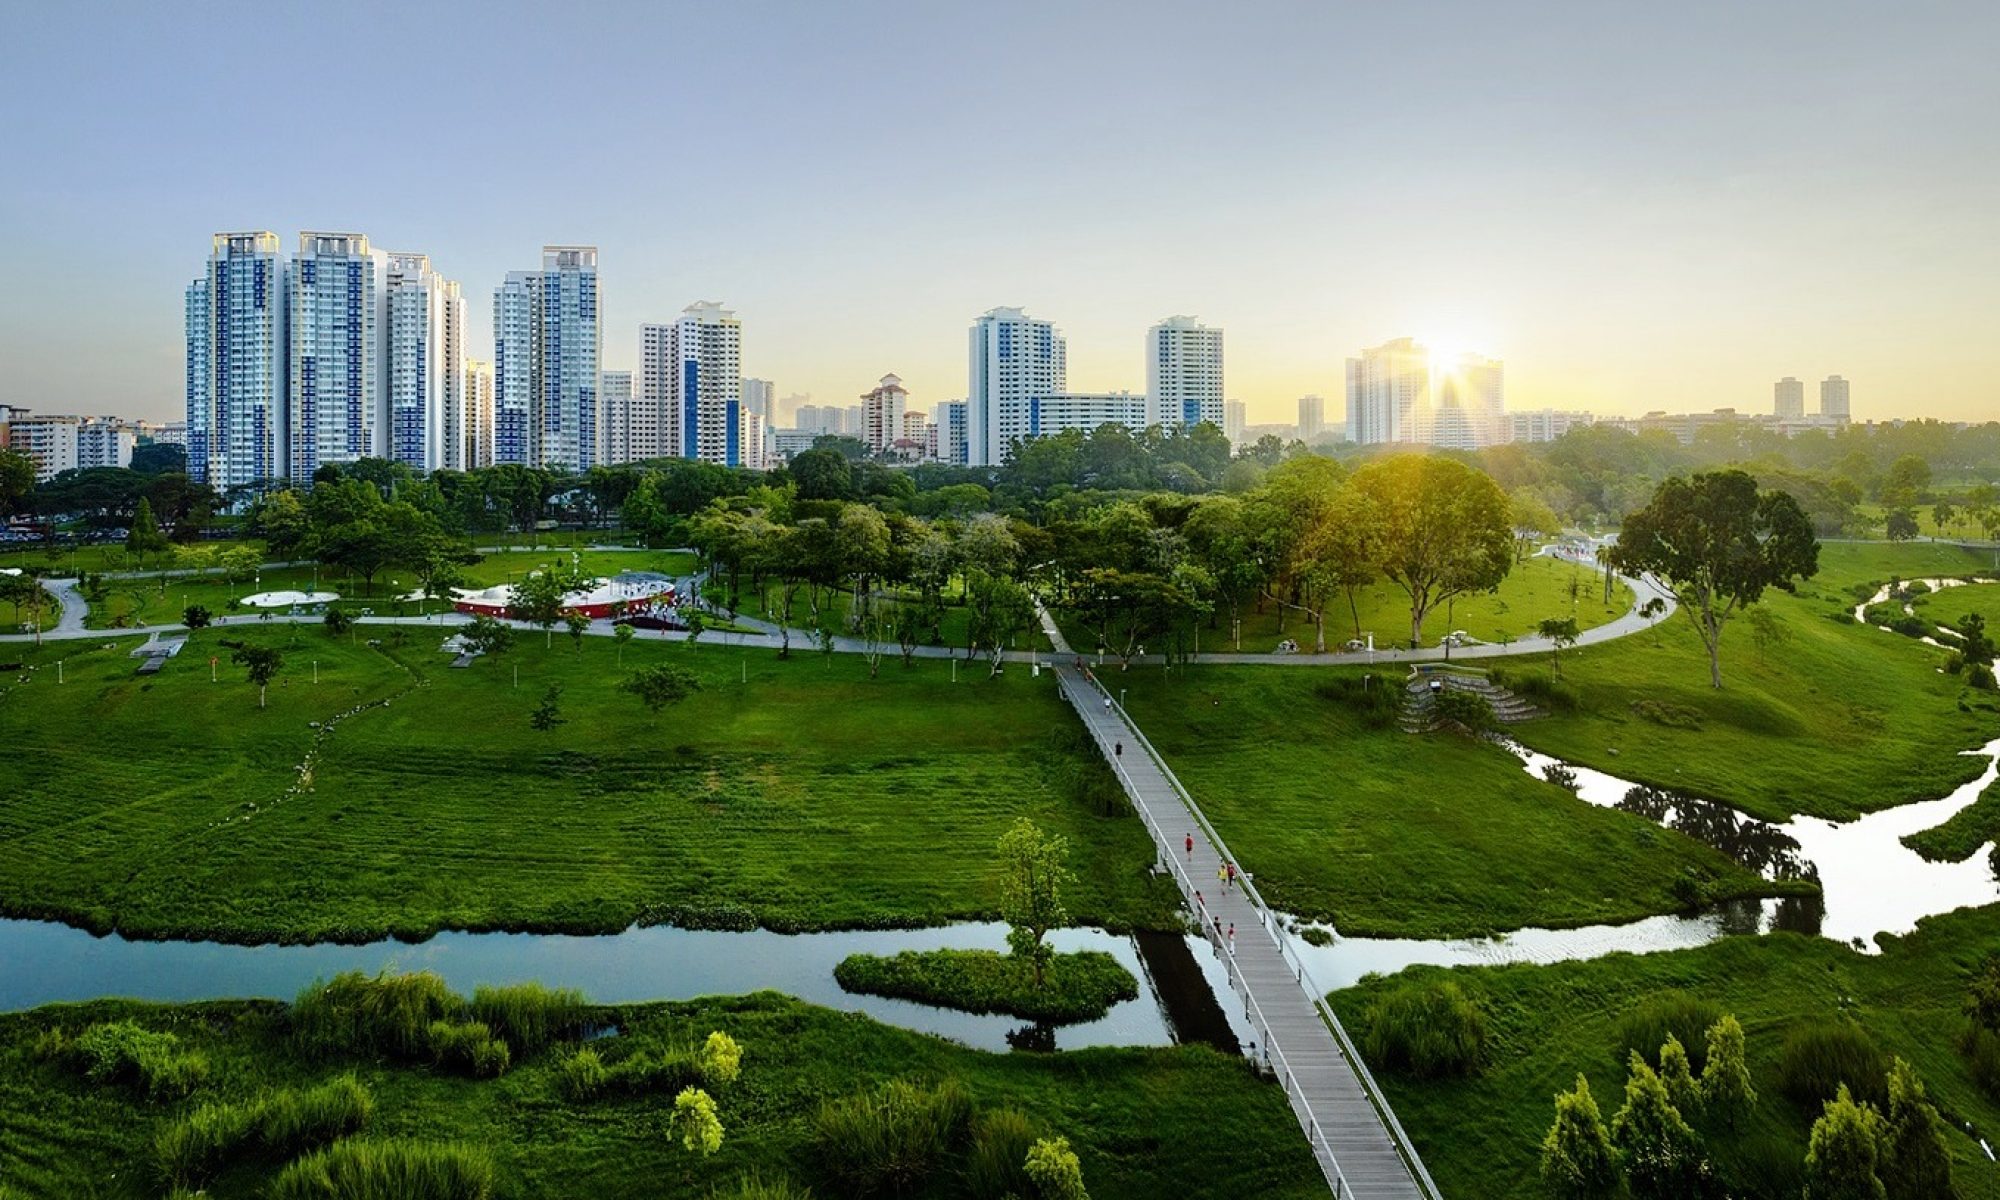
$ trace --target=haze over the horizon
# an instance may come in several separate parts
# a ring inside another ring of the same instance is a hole
[[[988,307],[1019,304],[1065,331],[1074,390],[1143,389],[1142,334],[1159,317],[1185,312],[1227,329],[1227,387],[1256,421],[1293,420],[1296,396],[1318,392],[1338,414],[1345,356],[1398,335],[1446,337],[1505,359],[1509,408],[1769,410],[1773,379],[1848,377],[1857,419],[2000,417],[2000,5],[1818,3],[1677,6],[1153,3],[596,5],[33,5],[13,10],[0,151],[17,284],[0,292],[0,403],[168,420],[182,407],[182,295],[217,230],[274,229],[290,252],[301,228],[365,231],[380,248],[423,252],[466,289],[470,356],[490,357],[491,290],[508,270],[535,268],[544,242],[599,246],[607,370],[636,365],[638,328],[700,299],[722,300],[744,319],[744,374],[842,405],[894,370],[923,405],[965,394],[967,325]]]

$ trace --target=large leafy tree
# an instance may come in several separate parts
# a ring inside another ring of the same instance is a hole
[[[1544,1183],[1555,1200],[1609,1200],[1618,1193],[1619,1175],[1609,1136],[1585,1076],[1578,1074],[1574,1090],[1555,1096],[1555,1121],[1542,1142],[1540,1172]]]
[[[1459,595],[1493,590],[1504,579],[1513,561],[1512,511],[1508,499],[1491,477],[1456,460],[1430,455],[1397,455],[1365,466],[1354,475],[1354,486],[1372,502],[1374,517],[1381,531],[1380,566],[1382,574],[1400,586],[1410,598],[1412,644],[1421,643],[1423,622],[1431,610]]]
[[[0,517],[8,516],[20,509],[35,487],[35,473],[33,461],[18,452],[0,450]]]
[[[1787,492],[1759,490],[1753,477],[1737,469],[1669,478],[1660,485],[1649,504],[1626,517],[1617,544],[1606,553],[1609,562],[1617,571],[1648,576],[1673,594],[1697,628],[1709,658],[1712,687],[1722,688],[1719,645],[1725,622],[1739,610],[1756,602],[1768,587],[1791,591],[1797,580],[1817,573],[1819,544],[1805,513]]]
[[[1869,1104],[1855,1102],[1844,1082],[1810,1130],[1806,1167],[1805,1200],[1886,1200],[1887,1191],[1878,1173],[1884,1130],[1882,1116]]]
[[[1952,1163],[1943,1120],[1926,1096],[1924,1086],[1909,1063],[1900,1058],[1895,1060],[1888,1078],[1888,1110],[1879,1172],[1890,1200],[1917,1200],[1928,1197],[1950,1197],[1956,1194],[1952,1180]]]
[[[1027,818],[1019,818],[997,844],[1003,868],[1001,914],[1009,926],[1008,941],[1011,954],[1031,964],[1037,987],[1041,986],[1055,950],[1045,941],[1049,931],[1066,926],[1069,917],[1061,897],[1062,888],[1074,878],[1067,866],[1068,842],[1062,835],[1046,833]]]
[[[1619,1153],[1634,1200],[1681,1200],[1702,1195],[1708,1172],[1697,1135],[1671,1102],[1665,1084],[1636,1051],[1631,1056],[1623,1106],[1613,1118],[1610,1138]]]
[[[232,662],[245,668],[247,679],[259,689],[259,709],[265,708],[268,685],[279,673],[283,665],[283,655],[277,648],[257,645],[244,645],[235,650],[230,658]]]

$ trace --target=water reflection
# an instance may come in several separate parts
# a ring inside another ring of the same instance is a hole
[[[1816,867],[1804,858],[1799,841],[1779,826],[1744,814],[1724,804],[1641,785],[1630,788],[1614,807],[1638,815],[1712,846],[1763,878],[1771,881],[1818,880]]]

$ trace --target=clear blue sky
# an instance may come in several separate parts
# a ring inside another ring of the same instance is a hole
[[[1344,356],[1403,333],[1448,337],[1506,358],[1510,407],[1591,406],[1607,412],[1768,405],[1773,378],[1848,375],[1858,416],[2000,417],[2000,6],[1990,3],[1521,4],[753,3],[702,4],[15,4],[9,13],[0,199],[15,284],[0,291],[0,402],[166,418],[181,403],[181,293],[219,229],[360,229],[383,248],[426,252],[467,290],[473,354],[490,350],[490,291],[506,270],[532,268],[545,241],[599,245],[608,368],[634,365],[638,327],[702,298],[725,301],[745,320],[744,371],[843,404],[894,370],[924,404],[964,393],[965,326],[986,307],[1021,304],[1067,332],[1074,388],[1144,388],[1141,336],[1159,316],[1189,312],[1228,329],[1229,390],[1260,420],[1290,419],[1295,396],[1318,391],[1338,410]]]

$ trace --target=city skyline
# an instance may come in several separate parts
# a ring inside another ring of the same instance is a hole
[[[176,11],[133,6],[115,21],[79,23],[52,9],[22,14],[20,69],[0,85],[20,119],[0,137],[20,181],[0,202],[26,269],[50,282],[0,299],[0,350],[12,368],[5,398],[37,408],[169,417],[180,409],[185,245],[226,229],[366,229],[377,246],[419,248],[468,296],[468,355],[492,347],[487,297],[533,245],[595,244],[607,261],[603,368],[638,369],[641,325],[672,320],[691,296],[719,296],[756,328],[742,371],[823,402],[854,395],[893,369],[921,406],[962,395],[964,321],[995,306],[1020,306],[1063,329],[1072,347],[1067,387],[1092,394],[1145,387],[1140,330],[1175,312],[1230,331],[1230,391],[1255,423],[1284,419],[1301,395],[1339,396],[1346,357],[1402,335],[1461,344],[1505,360],[1514,405],[1622,413],[1765,407],[1774,378],[1844,375],[1862,396],[1856,420],[1922,415],[1977,421],[2000,413],[1990,212],[2000,191],[2000,86],[1978,57],[2000,15],[1934,5],[1716,7],[1716,18],[1445,6],[1336,13],[1284,6],[1193,38],[1182,20],[1136,21],[1119,5],[1066,13],[1060,39],[1007,31],[969,46],[960,12],[869,6],[680,13],[672,73],[623,69],[655,51],[622,31],[658,18],[644,8],[603,8],[565,19],[504,7],[475,44],[445,14],[360,5],[348,19],[435,59],[435,122],[455,131],[448,150],[400,159],[395,173],[329,171],[328,160],[381,153],[400,103],[398,55],[356,57],[353,118],[300,139],[293,107],[225,104],[213,85],[311,34],[312,11],[258,11],[225,40]],[[579,138],[622,182],[597,189],[502,171],[503,187],[476,186],[527,138]],[[545,53],[595,81],[546,111],[498,120],[489,88]],[[1347,46],[1412,37],[1429,47],[1424,94],[1373,87],[1386,69],[1346,55],[1340,73],[1314,66]],[[1227,71],[1170,70],[1085,99],[1056,83],[1105,58],[1190,67],[1212,53]],[[996,166],[970,131],[999,110],[1041,132],[1033,162]],[[653,154],[662,103],[708,103],[728,117]],[[1148,131],[1163,121],[1181,131],[1174,190],[1127,186],[1157,164]],[[696,196],[667,183],[695,158],[728,183]],[[880,55],[908,68],[877,84],[850,66]],[[237,146],[257,146],[257,171],[213,170]],[[874,187],[887,163],[899,186]],[[764,85],[740,87],[750,62]]]

